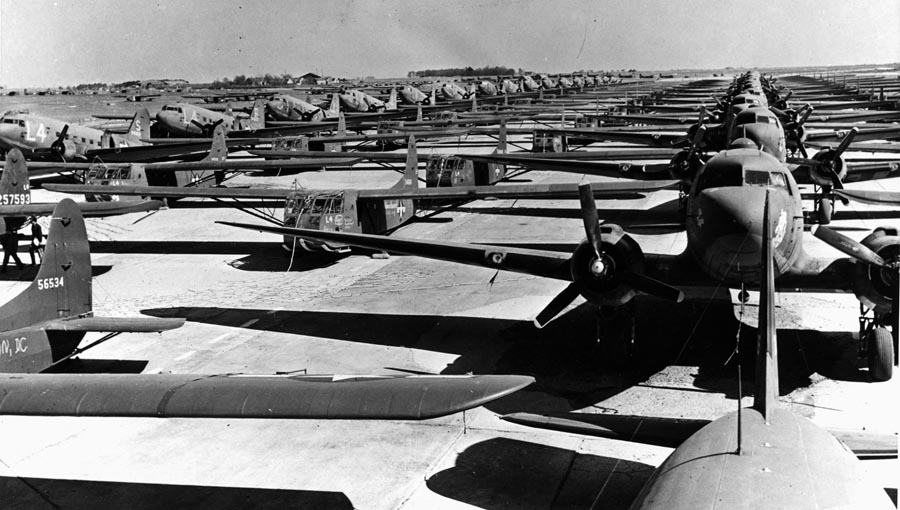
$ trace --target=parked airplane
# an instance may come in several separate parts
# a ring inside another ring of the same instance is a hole
[[[266,103],[266,112],[276,121],[310,121],[315,122],[327,119],[337,118],[340,110],[338,95],[333,93],[329,108],[325,109],[285,94],[277,94]]]
[[[190,103],[177,103],[164,105],[155,117],[161,127],[173,136],[210,136],[218,124],[224,125],[227,131],[233,131],[265,128],[264,114],[267,101],[260,99],[255,102],[248,120],[239,119],[228,110],[224,113],[216,112]]]
[[[274,418],[406,419],[421,420],[459,412],[504,396],[532,383],[532,377],[510,375],[462,376],[275,376],[219,374],[90,374],[36,373],[65,367],[64,362],[106,339],[78,348],[86,332],[155,332],[181,327],[184,319],[94,317],[91,284],[92,273],[90,252],[84,221],[76,204],[67,198],[59,203],[53,213],[43,261],[35,279],[24,292],[0,307],[0,403],[0,414],[82,416]]]
[[[7,155],[0,183],[0,231],[12,230],[17,232],[29,216],[45,216],[51,214],[56,207],[57,203],[33,203],[31,197],[31,188],[29,180],[29,171],[24,157],[19,149],[12,149]],[[125,203],[113,202],[95,203],[91,202],[78,204],[85,216],[106,216],[156,210],[163,206],[162,202],[154,200],[139,200]]]
[[[361,91],[356,89],[351,89],[338,94],[341,105],[345,111],[352,112],[368,113],[375,112],[385,112],[397,110],[397,93],[396,89],[392,89],[389,100],[385,102]]]
[[[60,120],[34,115],[26,111],[4,113],[0,119],[0,148],[5,151],[15,148],[19,149],[29,160],[71,161],[88,159],[86,155],[89,151],[103,148],[137,146],[146,144],[141,139],[150,137],[150,119],[147,109],[140,109],[134,116],[126,134],[109,133],[103,130],[69,123]]]
[[[797,180],[778,161],[746,139],[737,139],[731,148],[712,157],[698,172],[685,203],[688,247],[684,254],[646,257],[638,244],[616,224],[600,224],[589,184],[580,187],[583,220],[588,239],[570,255],[496,246],[416,240],[345,232],[330,232],[303,228],[234,224],[240,227],[308,239],[317,242],[330,242],[508,270],[568,281],[570,285],[538,314],[534,322],[543,327],[580,295],[596,305],[618,308],[639,293],[679,301],[683,293],[672,286],[721,285],[743,286],[761,280],[755,259],[759,251],[763,197],[768,195],[772,211],[777,278],[788,289],[852,290],[864,306],[860,336],[863,350],[867,350],[872,380],[889,380],[894,362],[894,345],[880,341],[890,324],[896,326],[892,306],[897,300],[896,272],[900,264],[900,235],[894,227],[879,228],[860,243],[820,225],[813,232],[818,238],[851,257],[831,262],[810,257],[803,249],[804,218]],[[896,193],[839,191],[848,199],[864,200],[866,192],[883,200],[897,201]]]
[[[571,413],[564,417],[520,413],[504,416],[509,421],[536,427],[656,444],[663,438],[680,444],[655,471],[629,508],[637,510],[682,510],[702,508],[789,509],[893,509],[894,505],[883,489],[866,480],[858,459],[840,440],[812,422],[779,406],[779,379],[775,306],[777,251],[777,232],[770,230],[772,223],[768,199],[764,199],[758,273],[762,275],[757,330],[755,390],[752,407],[742,409],[738,390],[738,410],[698,428],[687,420],[630,416]],[[887,455],[897,456],[897,443],[894,435],[881,446]],[[877,454],[868,444],[862,456]]]

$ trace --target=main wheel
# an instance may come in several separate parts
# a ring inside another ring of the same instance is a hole
[[[875,327],[870,334],[868,340],[868,364],[870,376],[873,381],[878,382],[887,381],[891,379],[893,366],[894,354],[893,337],[886,327]]]

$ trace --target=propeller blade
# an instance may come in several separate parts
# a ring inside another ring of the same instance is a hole
[[[665,283],[643,274],[633,272],[629,271],[621,272],[622,279],[632,287],[637,290],[645,294],[660,298],[669,300],[677,303],[683,301],[684,295],[682,291]]]
[[[826,227],[821,225],[815,225],[810,229],[813,235],[827,244],[855,259],[870,265],[885,268],[887,263],[876,253],[862,244],[852,239]]]
[[[594,249],[595,255],[599,258],[602,251],[601,236],[601,230],[599,224],[599,218],[594,197],[590,183],[586,183],[579,186],[579,196],[584,227],[587,238],[591,245]]]
[[[691,142],[691,146],[688,155],[688,162],[692,159],[696,151],[703,139],[705,135],[707,127],[700,124]]]
[[[533,322],[538,328],[542,328],[551,321],[576,299],[580,293],[580,289],[579,285],[573,282],[562,291],[534,318]]]
[[[804,124],[813,112],[814,108],[810,104],[806,104],[803,108],[803,114],[799,116],[797,123],[798,128]]]
[[[847,149],[859,132],[859,127],[853,127],[844,137],[840,143],[831,156],[832,160],[835,160]]]

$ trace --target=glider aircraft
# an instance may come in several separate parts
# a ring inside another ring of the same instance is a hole
[[[43,262],[34,281],[22,293],[0,307],[0,414],[75,416],[178,417],[263,418],[422,419],[438,417],[473,408],[513,392],[533,382],[531,377],[506,375],[444,376],[283,376],[216,374],[91,374],[37,373],[66,368],[63,362],[108,339],[104,337],[83,348],[78,347],[86,332],[158,332],[182,326],[184,319],[96,317],[92,310],[91,259],[84,221],[76,204],[67,198],[59,203],[52,215]]]

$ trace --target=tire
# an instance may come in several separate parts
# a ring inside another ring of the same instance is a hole
[[[875,382],[881,382],[890,380],[892,376],[894,353],[893,339],[891,334],[887,328],[881,327],[876,327],[871,332],[868,339],[868,363],[870,378]]]

